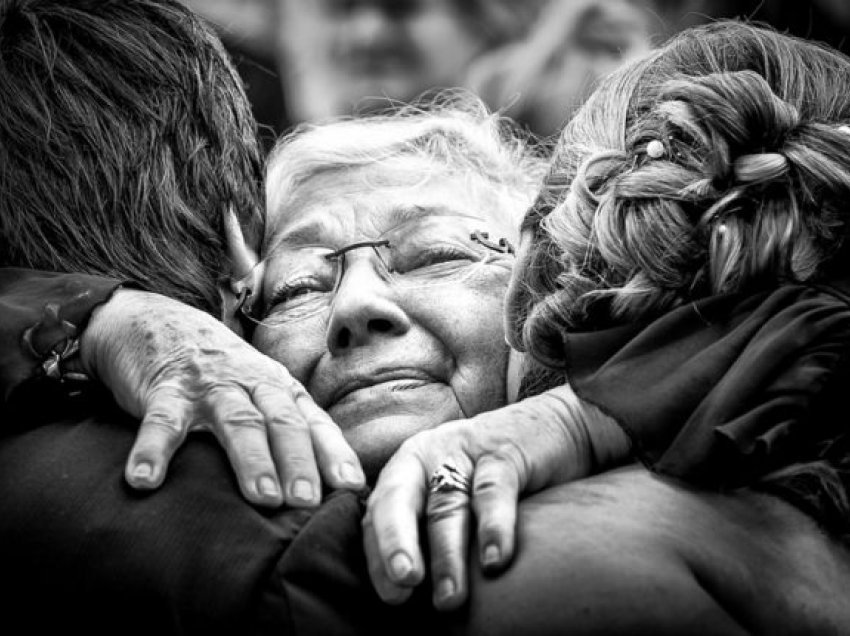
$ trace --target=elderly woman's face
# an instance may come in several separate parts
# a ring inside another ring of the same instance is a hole
[[[418,158],[400,158],[388,163],[343,171],[334,170],[309,178],[280,209],[268,211],[274,247],[269,251],[263,288],[265,319],[255,332],[253,343],[262,351],[283,362],[341,427],[369,473],[377,470],[402,440],[423,429],[505,404],[507,351],[502,330],[503,299],[514,258],[498,249],[498,238],[516,239],[516,219],[482,179],[448,175],[444,167]],[[476,241],[470,236],[479,229],[490,236]]]

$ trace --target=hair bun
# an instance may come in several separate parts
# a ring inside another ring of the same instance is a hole
[[[766,80],[760,75],[752,71],[714,73],[701,77],[672,80],[662,88],[659,97],[662,101],[678,101],[687,104],[697,126],[704,128],[706,133],[715,140],[719,135],[729,146],[730,151],[733,155],[780,151],[786,138],[800,123],[800,117],[796,108],[775,94]]]

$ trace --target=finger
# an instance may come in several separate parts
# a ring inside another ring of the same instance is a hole
[[[153,392],[147,402],[143,418],[125,468],[125,479],[132,487],[142,489],[151,489],[159,487],[164,480],[169,462],[186,437],[188,430],[187,415],[191,407],[190,403],[176,388],[168,387]]]
[[[386,569],[379,550],[376,534],[372,520],[371,514],[367,513],[363,519],[363,542],[369,575],[376,592],[384,602],[395,605],[403,603],[412,595],[413,586],[395,584]]]
[[[265,418],[255,406],[247,393],[240,388],[234,387],[226,387],[210,391],[206,398],[211,412],[214,425],[213,430],[227,453],[236,475],[241,490],[246,499],[258,505],[277,506],[283,502],[283,496],[268,441]]]
[[[365,487],[366,479],[358,457],[346,440],[341,429],[324,410],[320,408],[299,384],[299,391],[295,393],[295,401],[299,411],[306,420],[310,430],[313,448],[323,478],[330,487],[357,490]]]
[[[422,464],[416,456],[400,450],[382,470],[368,503],[368,512],[374,538],[374,548],[384,573],[392,584],[413,588],[421,582],[425,574],[424,563],[419,544],[418,520],[423,513],[425,498],[425,478]]]
[[[264,415],[267,437],[278,472],[282,478],[285,497],[287,504],[297,507],[317,506],[321,500],[321,485],[308,424],[299,411],[288,389],[269,384],[262,384],[255,387],[252,391],[253,400]]]
[[[431,554],[431,567],[433,586],[433,603],[438,610],[448,610],[457,608],[465,602],[468,594],[467,571],[466,563],[469,546],[469,538],[471,514],[469,492],[455,490],[450,492],[432,492],[428,498],[426,512],[429,543]]]
[[[502,456],[494,454],[481,455],[476,465],[473,483],[473,495],[472,504],[477,522],[477,535],[480,562],[485,573],[496,573],[508,565],[514,554],[519,484],[519,479],[514,463]]]

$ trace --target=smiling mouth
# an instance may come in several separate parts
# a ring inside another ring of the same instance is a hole
[[[429,384],[437,383],[436,379],[420,371],[409,370],[402,373],[396,373],[373,377],[356,379],[343,385],[333,393],[326,408],[342,403],[354,394],[367,389],[385,390],[389,393],[398,393],[413,390]]]

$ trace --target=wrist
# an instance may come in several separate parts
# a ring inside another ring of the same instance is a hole
[[[79,354],[76,363],[81,371],[87,374],[91,378],[105,383],[113,372],[111,366],[117,363],[127,340],[135,338],[143,322],[135,318],[143,318],[149,310],[152,300],[159,297],[155,294],[135,289],[120,288],[115,290],[107,301],[97,306],[92,312],[80,338]]]
[[[567,383],[541,394],[549,399],[553,413],[569,437],[574,456],[571,460],[575,473],[572,478],[584,477],[620,464],[630,456],[631,450],[630,440],[618,423],[595,406],[579,398]]]

